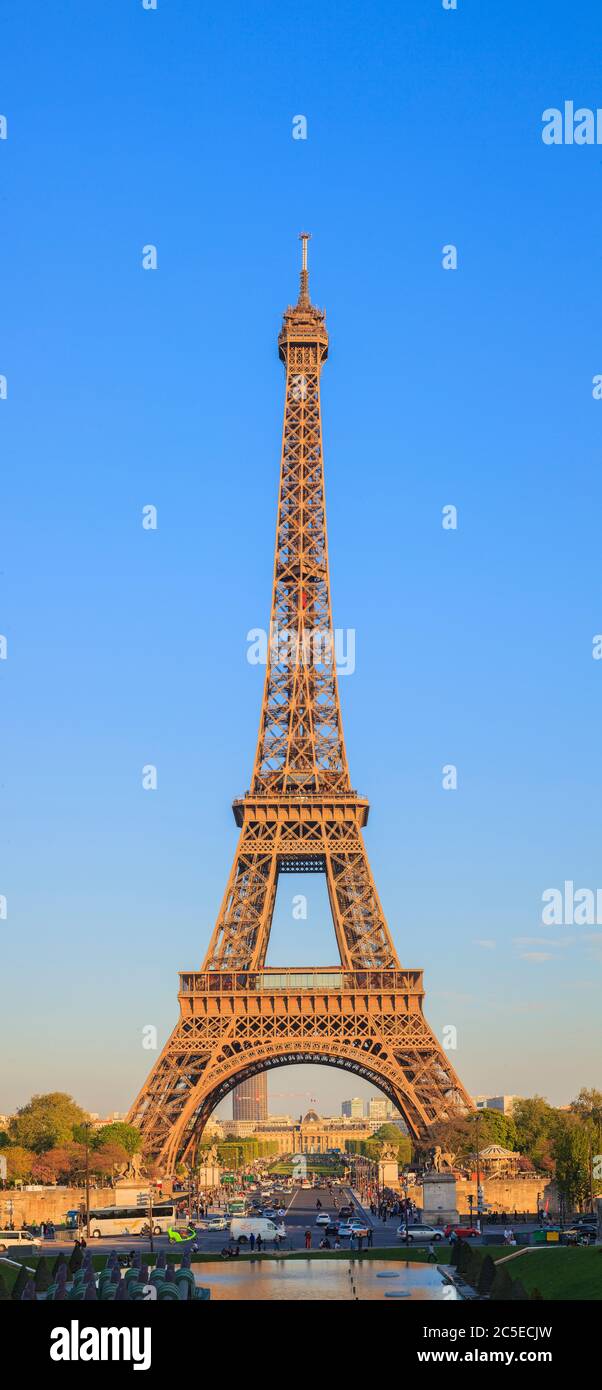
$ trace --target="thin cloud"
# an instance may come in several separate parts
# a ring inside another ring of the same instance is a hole
[[[535,952],[523,952],[520,954],[520,958],[526,960],[536,963],[540,963],[554,958],[551,952]]]
[[[536,937],[514,937],[513,941],[515,945],[527,946],[530,945],[546,947],[551,947],[557,949],[570,947],[576,944],[576,940],[574,937],[561,939],[555,939]]]
[[[496,944],[495,940],[487,939],[475,939],[472,944],[487,950],[492,950],[496,948]]]

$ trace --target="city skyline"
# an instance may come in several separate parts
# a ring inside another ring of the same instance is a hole
[[[220,50],[194,14],[170,33],[172,70],[164,74],[163,27],[145,31],[142,70],[123,67],[113,33],[140,42],[132,16],[96,16],[102,77],[81,19],[48,13],[29,42],[18,13],[7,17],[8,39],[24,41],[4,84],[14,132],[2,151],[11,203],[7,226],[7,399],[1,406],[3,444],[14,465],[4,483],[7,658],[1,672],[11,743],[6,750],[3,822],[4,965],[14,990],[3,1019],[4,1110],[25,1102],[33,1092],[63,1089],[97,1109],[127,1109],[157,1053],[144,1048],[144,1028],[156,1028],[159,1051],[174,1023],[177,970],[200,966],[234,850],[230,797],[248,787],[264,669],[250,663],[248,633],[268,623],[282,389],[274,333],[295,278],[296,231],[311,225],[313,298],[327,308],[332,351],[322,383],[334,625],[355,634],[355,669],[339,682],[353,784],[372,801],[366,844],[401,962],[425,970],[427,1016],[438,1036],[457,1030],[452,1060],[471,1095],[487,1092],[492,1075],[512,1094],[544,1094],[557,1105],[598,1082],[595,1049],[602,935],[596,925],[543,925],[543,895],[567,882],[596,891],[598,874],[599,672],[590,647],[602,625],[598,576],[599,421],[590,383],[601,368],[596,319],[583,288],[583,264],[597,265],[597,234],[589,209],[600,175],[597,149],[550,149],[541,140],[541,111],[560,104],[577,65],[582,99],[596,106],[595,42],[588,57],[551,5],[547,32],[513,3],[508,31],[484,14],[450,40],[433,16],[411,30],[404,16],[387,9],[388,56],[366,35],[363,87],[356,89],[353,29],[342,37],[335,89],[322,90],[320,67],[333,54],[329,32],[316,67],[309,34],[299,33],[294,97],[282,102],[277,44],[262,51],[263,100],[256,104],[248,53],[233,16],[223,18],[236,77],[227,108],[219,100]],[[322,887],[299,876],[279,896],[269,963],[330,964],[337,958]],[[458,111],[456,82],[478,55],[483,77],[477,121]],[[344,1096],[344,1076],[323,1069],[316,1082],[296,1068],[295,1087],[323,1097]],[[158,74],[167,92],[159,126],[147,144],[138,112],[153,111]],[[252,347],[242,366],[229,360],[234,322]],[[308,140],[292,139],[294,107],[308,114]],[[457,243],[459,271],[443,271],[442,248]],[[217,194],[208,208],[198,168],[209,169]],[[93,151],[94,199],[81,189],[89,151]],[[157,244],[158,271],[142,269],[142,248]],[[458,532],[443,529],[442,509],[458,506]],[[443,790],[443,767],[458,767],[458,790]],[[142,527],[146,505],[158,506],[157,533]],[[38,1029],[22,1029],[22,989]],[[157,791],[143,789],[142,769],[157,767]],[[387,743],[374,738],[377,720],[392,732]],[[307,896],[306,917],[293,915],[297,896]],[[505,108],[505,141],[499,145],[499,106]],[[200,49],[210,74],[197,83]],[[485,156],[475,184],[475,145]]]

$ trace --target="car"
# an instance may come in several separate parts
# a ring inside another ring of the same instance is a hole
[[[217,1216],[215,1217],[207,1218],[202,1224],[202,1228],[211,1231],[223,1231],[229,1229],[229,1223],[224,1216]]]
[[[349,1224],[353,1235],[357,1237],[367,1238],[369,1234],[369,1228],[366,1224],[359,1221],[352,1221],[346,1224]]]
[[[40,1243],[39,1239],[31,1234],[28,1230],[24,1229],[15,1230],[3,1229],[0,1232],[0,1253],[4,1252],[11,1246],[25,1244],[37,1249]]]
[[[330,1224],[330,1218],[328,1214],[324,1212],[320,1212],[316,1218],[316,1224],[319,1225],[326,1225],[326,1226]]]
[[[348,1222],[342,1222],[339,1226],[338,1230],[338,1234],[339,1238],[349,1238],[353,1233],[353,1229]]]
[[[458,1238],[463,1239],[480,1236],[481,1232],[475,1225],[455,1225],[447,1224],[444,1229],[444,1236],[449,1237],[453,1231]]]
[[[421,1225],[410,1226],[406,1235],[405,1223],[397,1229],[397,1235],[402,1239],[408,1243],[412,1243],[416,1241],[431,1242],[441,1242],[444,1238],[444,1229]]]
[[[340,1230],[340,1222],[332,1220],[325,1228],[325,1235],[338,1235]]]
[[[354,1213],[354,1207],[349,1204],[343,1204],[339,1209],[339,1215],[343,1218],[351,1218]]]

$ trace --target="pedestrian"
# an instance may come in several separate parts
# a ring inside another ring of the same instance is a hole
[[[436,1262],[436,1254],[434,1246],[431,1242],[428,1247],[428,1262]]]
[[[255,1235],[252,1231],[249,1238],[249,1243],[251,1251],[253,1251],[255,1247]]]
[[[373,1229],[371,1226],[368,1231],[368,1239],[367,1237],[368,1248],[372,1248],[373,1244]]]
[[[337,1235],[335,1239],[334,1249],[336,1250],[340,1250],[341,1246],[340,1241],[338,1235]]]
[[[261,1253],[262,1247],[262,1238],[259,1233],[256,1240],[256,1249],[258,1253]]]
[[[311,1230],[307,1229],[305,1232],[305,1247],[308,1251],[311,1247],[312,1237]]]
[[[350,1250],[354,1250],[355,1248],[355,1234],[353,1230],[352,1230],[350,1238],[350,1241],[349,1246]]]

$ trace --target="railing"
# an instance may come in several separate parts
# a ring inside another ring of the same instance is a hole
[[[259,972],[240,972],[223,970],[198,973],[181,973],[180,978],[180,993],[185,994],[195,994],[245,992],[353,991],[358,990],[408,992],[422,992],[422,972],[417,970],[401,971],[390,970],[349,972],[335,969],[320,969],[312,970],[294,969],[284,970],[269,969]]]

